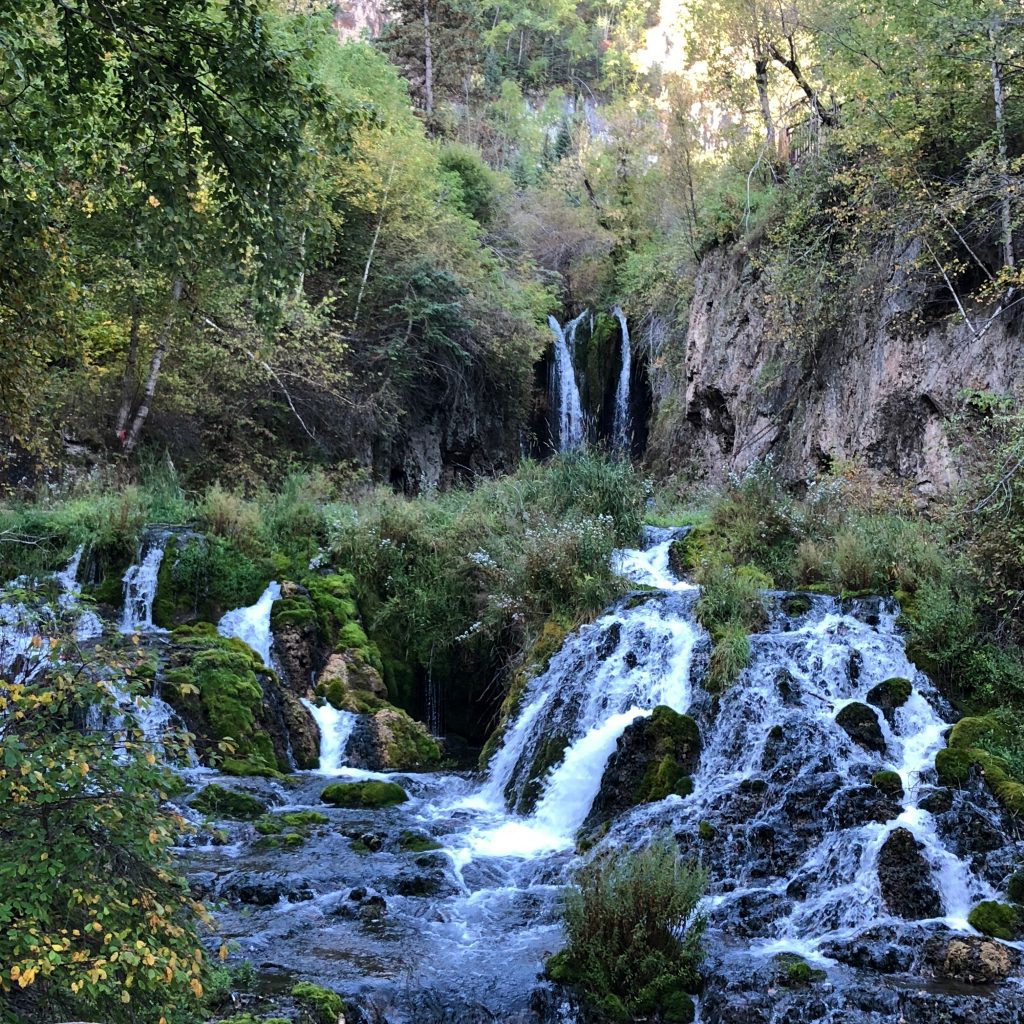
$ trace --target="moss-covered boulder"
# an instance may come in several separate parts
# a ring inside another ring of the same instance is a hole
[[[351,783],[335,783],[327,786],[321,793],[320,800],[330,805],[347,808],[380,808],[392,806],[406,802],[409,798],[404,789],[396,783],[384,781],[370,780]]]
[[[240,639],[220,637],[211,623],[200,623],[180,627],[174,631],[161,694],[178,711],[196,738],[195,747],[201,760],[234,775],[272,775],[290,770],[289,751],[293,752],[302,767],[316,767],[320,742],[314,721],[295,696],[284,691],[276,674]]]
[[[346,1009],[345,1004],[341,996],[335,992],[308,982],[301,982],[292,987],[291,994],[300,1009],[301,1017],[301,1024],[344,1024]]]
[[[286,685],[294,693],[300,696],[306,695],[328,652],[325,641],[321,638],[315,607],[307,590],[294,582],[286,581],[281,584],[281,596],[273,605],[271,611],[271,630],[274,640],[275,653]]]
[[[913,686],[909,680],[899,677],[893,677],[882,682],[870,689],[866,696],[867,702],[885,712],[892,712],[906,704],[912,694]]]
[[[513,809],[519,814],[528,815],[533,812],[542,793],[549,774],[556,765],[560,763],[569,744],[569,737],[562,731],[543,738],[535,747],[525,782],[521,788]],[[514,779],[509,782],[505,797],[511,801],[515,794],[516,785]]]
[[[979,932],[990,937],[1011,941],[1021,938],[1024,933],[1024,918],[1019,907],[996,901],[984,901],[973,908],[968,917],[968,923]]]
[[[441,762],[441,752],[437,743],[428,733],[426,727],[398,708],[386,707],[372,715],[372,725],[380,755],[380,769],[385,770],[427,770],[435,767]]]
[[[215,818],[226,818],[240,820],[254,820],[266,814],[268,809],[266,803],[250,794],[230,789],[217,784],[210,784],[199,792],[190,802],[191,806],[203,814]]]
[[[827,976],[824,970],[814,968],[802,957],[797,954],[789,953],[782,953],[774,957],[774,965],[778,984],[791,988],[800,988],[825,980]]]
[[[871,778],[871,784],[878,789],[887,795],[892,797],[901,798],[904,792],[901,777],[895,771],[889,770],[881,770],[873,774]]]
[[[1024,869],[1019,869],[1011,875],[1007,883],[1006,891],[1008,898],[1015,903],[1024,905]]]
[[[965,785],[971,780],[973,770],[978,769],[990,791],[1009,813],[1024,816],[1024,782],[1016,776],[1007,761],[985,749],[990,745],[1005,747],[1011,740],[1005,725],[992,715],[962,718],[951,730],[947,742],[947,748],[938,752],[935,763],[936,770],[943,785],[952,787]]]
[[[358,649],[346,649],[331,654],[317,677],[315,692],[337,709],[360,713],[372,713],[387,705],[388,692],[381,674],[364,656]]]
[[[693,719],[662,705],[655,708],[650,716],[638,719],[626,728],[606,766],[599,791],[593,803],[584,828],[591,829],[639,804],[657,801],[674,794],[683,796],[692,791],[691,776],[696,767],[701,747],[699,730]]]
[[[859,702],[853,702],[844,706],[836,716],[836,722],[856,744],[867,750],[884,754],[886,748],[885,738],[875,710],[867,705]]]

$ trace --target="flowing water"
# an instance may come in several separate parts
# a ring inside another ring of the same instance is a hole
[[[217,625],[218,632],[223,636],[241,639],[253,650],[259,654],[264,664],[269,667],[272,663],[272,636],[270,626],[271,614],[273,603],[281,597],[281,586],[276,582],[271,582],[254,605],[235,609],[224,614]]]
[[[165,530],[150,530],[143,536],[137,561],[128,568],[123,579],[123,610],[119,628],[123,633],[151,632],[156,629],[152,621],[153,605],[157,588],[159,572],[166,547],[173,532]]]
[[[585,425],[574,363],[575,338],[578,327],[588,315],[586,310],[563,327],[554,316],[549,316],[549,324],[554,336],[555,373],[552,380],[551,398],[558,415],[558,443],[560,452],[579,448],[585,438]]]
[[[621,344],[621,367],[616,392],[613,435],[615,445],[627,451],[631,443],[630,399],[630,380],[632,369],[632,360],[629,329],[625,315],[619,306],[615,306],[612,313],[620,324]]]

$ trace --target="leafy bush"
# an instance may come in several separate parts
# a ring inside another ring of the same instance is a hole
[[[39,1020],[78,1019],[129,1022],[195,1012],[202,996],[206,966],[195,929],[203,908],[191,900],[170,852],[184,824],[160,806],[176,782],[137,727],[134,717],[116,708],[110,690],[87,669],[67,675],[60,668],[40,673],[27,685],[2,685],[0,694],[6,709],[0,718],[0,746],[4,753],[0,779],[0,838],[5,852],[0,868],[0,1016]],[[113,734],[95,723],[112,722]]]
[[[671,837],[657,840],[638,852],[619,849],[597,858],[578,872],[577,887],[569,890],[565,903],[566,949],[548,961],[548,973],[557,981],[578,985],[588,1002],[612,1019],[627,1020],[657,1012],[667,1021],[692,1019],[692,1005],[687,994],[696,990],[702,957],[701,942],[706,922],[696,911],[707,882],[706,872],[695,864],[683,862]]]

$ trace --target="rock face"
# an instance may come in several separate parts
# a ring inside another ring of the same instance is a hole
[[[922,846],[909,830],[901,827],[894,830],[884,843],[878,858],[878,872],[883,898],[887,906],[892,913],[908,920],[918,920],[942,916],[943,911],[941,899],[932,879],[929,866],[921,852]]]
[[[926,945],[925,956],[938,977],[970,984],[985,984],[1004,981],[1013,971],[1019,962],[1019,954],[1013,949],[993,939],[964,935],[958,935],[951,938],[935,937]]]
[[[874,280],[865,296],[863,280],[857,281],[857,295],[836,295],[836,303],[851,307],[840,327],[810,341],[802,350],[769,323],[766,312],[770,289],[745,248],[717,249],[706,255],[697,276],[685,341],[655,330],[650,339],[664,352],[685,347],[683,356],[658,360],[663,368],[653,382],[657,405],[649,450],[655,468],[677,473],[683,461],[699,476],[719,481],[771,453],[779,470],[790,479],[803,480],[842,460],[860,459],[870,470],[910,482],[923,497],[947,488],[956,480],[956,465],[944,418],[957,407],[964,388],[1013,393],[1024,387],[1024,351],[1019,344],[1020,321],[1003,315],[978,337],[958,318],[938,319],[933,312],[920,323],[911,323],[911,314],[926,309],[955,313],[940,281],[929,281],[909,270],[918,254],[914,243],[895,244],[875,256]],[[975,310],[971,316],[984,323],[993,311]]]
[[[634,722],[623,732],[605,769],[600,789],[592,804],[585,827],[595,827],[635,805],[661,799],[673,793],[684,795],[690,791],[691,785],[689,777],[695,769],[700,753],[700,737],[696,723],[688,716],[678,714],[666,706],[659,706],[647,717]]]

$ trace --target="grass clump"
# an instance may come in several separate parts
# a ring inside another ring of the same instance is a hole
[[[696,608],[697,619],[711,635],[713,645],[706,686],[713,693],[723,691],[749,663],[750,653],[749,634],[763,627],[767,620],[767,609],[764,591],[773,582],[759,570],[751,566],[736,567],[716,557],[701,565],[695,576],[702,589]]]
[[[566,948],[548,961],[548,974],[556,981],[577,986],[588,1004],[614,1021],[658,1014],[662,1020],[683,1022],[693,1019],[693,1005],[689,994],[697,989],[702,955],[701,943],[705,922],[696,909],[706,885],[706,872],[695,864],[682,861],[673,840],[664,837],[640,851],[616,850],[581,869],[576,886],[568,892],[565,905]]]
[[[408,801],[408,796],[403,788],[396,783],[380,781],[364,781],[352,783],[337,783],[326,786],[321,795],[321,801],[335,806],[347,808],[381,808],[393,806]]]

